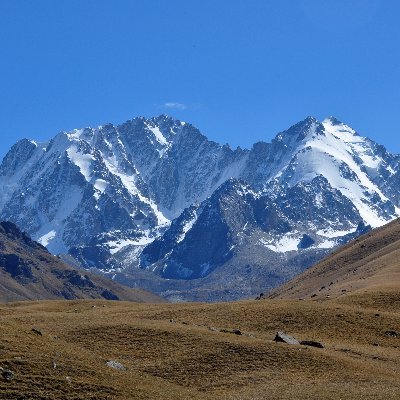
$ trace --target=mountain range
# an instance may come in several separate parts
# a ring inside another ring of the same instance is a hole
[[[194,300],[216,301],[250,297],[278,286],[322,258],[338,246],[374,228],[385,224],[400,215],[400,156],[390,153],[382,146],[360,135],[349,126],[332,117],[321,122],[309,117],[277,135],[270,143],[258,142],[250,149],[232,148],[209,140],[192,125],[163,115],[150,119],[139,117],[117,126],[111,124],[59,133],[50,142],[40,143],[25,138],[11,148],[0,166],[0,218],[14,222],[50,251],[72,264],[99,271],[120,282],[154,291],[173,301]]]

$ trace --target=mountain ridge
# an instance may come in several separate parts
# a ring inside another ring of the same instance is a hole
[[[130,270],[131,282],[135,275],[164,276],[163,268],[171,272],[170,277],[178,277],[177,269],[187,268],[182,263],[191,264],[195,268],[186,274],[186,279],[202,279],[231,261],[223,259],[215,264],[211,248],[201,250],[200,238],[207,234],[197,219],[188,220],[187,210],[202,210],[199,215],[206,219],[205,207],[211,207],[216,217],[219,212],[232,223],[212,221],[202,225],[204,229],[225,229],[223,248],[229,249],[241,234],[244,238],[241,245],[235,245],[232,258],[244,261],[239,254],[245,242],[257,253],[257,271],[262,268],[262,253],[265,258],[264,264],[281,264],[280,276],[290,276],[299,270],[291,265],[291,259],[301,255],[311,261],[352,237],[360,223],[374,227],[385,224],[400,214],[400,197],[396,188],[400,187],[400,156],[388,153],[384,147],[361,136],[347,125],[332,117],[320,122],[310,116],[277,135],[272,141],[255,143],[251,149],[232,148],[209,140],[190,124],[163,115],[149,119],[139,117],[115,126],[111,124],[60,133],[45,145],[23,139],[9,151],[0,167],[0,217],[14,221],[54,253],[71,255],[87,268],[97,268],[122,280]],[[223,197],[236,196],[234,191],[223,193],[219,189],[230,185],[240,191],[247,185],[254,194],[245,200],[235,216],[218,208],[217,204],[229,204]],[[280,218],[280,223],[289,225],[289,232],[269,232],[267,219]],[[255,220],[254,232],[239,228],[234,218]],[[173,248],[161,258],[151,252],[158,246]],[[180,236],[171,241],[178,219],[182,223]],[[302,238],[308,238],[315,244],[302,248],[305,242],[298,248]],[[231,274],[243,274],[243,266],[234,265]],[[174,259],[179,247],[186,261]],[[239,296],[251,295],[254,291],[248,286]],[[159,243],[170,236],[169,245]],[[253,213],[260,214],[264,220],[252,217]],[[192,235],[198,238],[196,243],[189,242]],[[301,268],[306,268],[311,263],[303,261]],[[205,276],[198,268],[204,264]],[[188,249],[198,256],[189,256]],[[157,260],[149,265],[148,259]],[[262,214],[260,207],[268,209]]]

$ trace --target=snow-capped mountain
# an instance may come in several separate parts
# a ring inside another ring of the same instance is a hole
[[[387,152],[383,146],[361,136],[348,126],[333,118],[328,118],[321,123],[310,117],[277,135],[271,143],[258,142],[250,150],[236,149],[210,141],[191,125],[163,115],[152,119],[136,118],[118,126],[108,125],[59,133],[47,144],[24,139],[12,147],[0,166],[0,218],[13,221],[52,252],[73,258],[87,268],[97,268],[121,280],[179,298],[205,298],[205,289],[209,289],[206,299],[239,298],[272,287],[300,271],[338,245],[363,232],[367,226],[380,226],[400,215],[400,157]]]

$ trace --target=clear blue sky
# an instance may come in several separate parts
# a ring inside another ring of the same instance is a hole
[[[271,139],[279,131],[309,115],[321,119],[332,114],[361,132],[387,146],[389,150],[400,153],[399,126],[400,100],[400,1],[394,0],[70,0],[0,0],[0,106],[1,128],[0,156],[22,136],[45,141],[62,130],[108,122],[119,123],[138,115],[151,116],[166,113],[194,124],[211,139],[236,146],[249,147],[254,141]]]

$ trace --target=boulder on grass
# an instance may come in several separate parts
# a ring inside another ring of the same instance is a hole
[[[127,369],[123,364],[119,362],[114,360],[109,360],[111,361],[106,362],[106,365],[111,368],[122,371],[126,371]]]
[[[279,342],[293,345],[297,345],[301,343],[297,340],[297,339],[292,336],[289,335],[282,331],[278,331],[274,339],[275,342]]]
[[[13,371],[9,370],[3,370],[2,373],[3,378],[7,381],[10,381],[14,379],[15,375]]]

